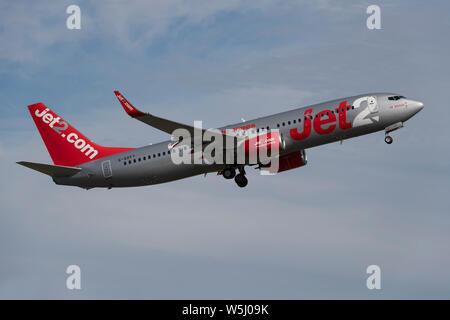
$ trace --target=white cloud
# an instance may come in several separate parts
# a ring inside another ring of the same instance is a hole
[[[108,38],[113,39],[119,47],[128,52],[139,51],[149,46],[156,37],[162,35],[171,28],[185,28],[195,25],[213,23],[216,15],[223,12],[261,8],[268,6],[273,1],[264,1],[255,6],[239,0],[219,1],[154,0],[150,1],[139,0],[129,1],[125,6],[123,1],[116,0],[92,3],[88,5],[81,3],[81,30],[67,30],[66,25],[67,15],[65,9],[72,3],[68,1],[59,2],[56,6],[54,1],[46,0],[37,2],[20,2],[4,3],[0,8],[0,38],[3,44],[0,48],[0,58],[9,61],[31,61],[35,63],[39,62],[38,56],[42,55],[54,45],[62,45],[77,48],[83,39],[100,39]]]

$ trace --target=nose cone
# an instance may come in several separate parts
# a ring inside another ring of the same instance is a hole
[[[415,114],[422,110],[424,106],[424,105],[422,102],[414,100],[408,99],[407,106],[408,110],[409,110],[414,114]]]

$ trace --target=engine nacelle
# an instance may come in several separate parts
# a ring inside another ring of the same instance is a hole
[[[253,158],[254,160],[259,159],[260,155],[268,156],[272,155],[276,152],[282,151],[285,147],[285,143],[278,131],[270,131],[268,132],[262,133],[254,137],[249,138],[245,140],[244,145],[245,154],[246,158]]]
[[[261,170],[265,170],[272,174],[297,168],[303,166],[307,164],[307,159],[305,150],[296,151],[288,154],[283,155],[278,158],[278,167],[271,162],[269,165],[261,166]]]

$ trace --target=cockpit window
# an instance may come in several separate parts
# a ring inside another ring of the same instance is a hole
[[[387,100],[398,100],[406,97],[402,96],[391,96],[387,98],[389,99]]]

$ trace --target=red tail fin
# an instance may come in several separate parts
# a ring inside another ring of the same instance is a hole
[[[119,148],[103,147],[92,142],[68,123],[54,113],[42,103],[39,103],[28,106],[30,112],[51,157],[55,165],[70,166],[74,166],[104,157],[125,151],[132,150],[132,148]]]

